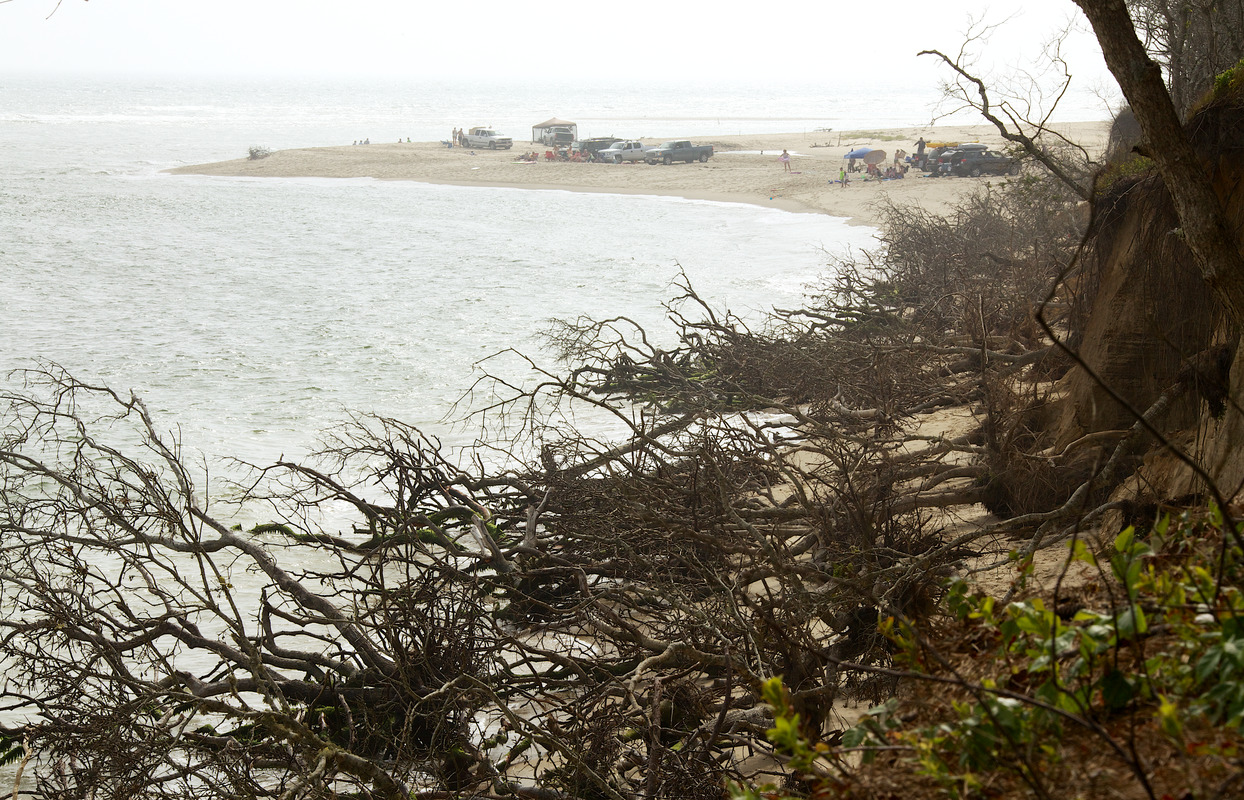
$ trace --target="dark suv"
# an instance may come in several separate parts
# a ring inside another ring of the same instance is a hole
[[[965,144],[954,144],[948,147],[940,147],[933,151],[933,157],[929,159],[928,170],[937,177],[952,174],[952,166],[969,153],[985,153],[985,145],[972,142]]]
[[[571,150],[577,151],[583,153],[590,153],[595,154],[615,143],[623,140],[613,137],[598,137],[594,138],[574,141],[571,145]]]
[[[949,145],[936,148],[928,154],[924,169],[933,177],[939,177],[950,173],[951,157],[958,152],[967,152],[975,150],[984,151],[987,146],[974,143]]]
[[[923,161],[919,164],[919,168],[923,171],[932,173],[936,175],[938,171],[938,157],[952,148],[945,147],[930,148],[923,156]]]
[[[983,174],[992,174],[1001,175],[1006,174],[1015,175],[1019,173],[1020,161],[992,150],[959,150],[948,154],[948,172],[960,176],[978,177]]]

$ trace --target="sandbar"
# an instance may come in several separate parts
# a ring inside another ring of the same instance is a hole
[[[708,137],[695,142],[714,145],[714,157],[704,163],[660,165],[547,162],[525,163],[515,159],[521,153],[547,150],[544,146],[516,140],[513,150],[488,151],[446,147],[438,142],[352,144],[275,151],[266,157],[178,167],[166,171],[181,175],[292,178],[369,178],[441,184],[668,196],[759,205],[797,212],[822,213],[844,218],[853,224],[877,225],[879,208],[887,199],[897,204],[917,204],[934,213],[946,213],[963,194],[986,181],[999,181],[1005,178],[926,178],[911,170],[903,180],[871,181],[856,173],[846,188],[837,183],[844,154],[860,146],[885,149],[890,163],[896,150],[915,152],[915,143],[921,136],[928,142],[978,142],[1001,149],[1006,144],[994,127],[981,125]],[[1097,154],[1103,150],[1110,126],[1106,121],[1053,125],[1061,135]],[[793,156],[789,173],[777,158],[784,148]]]

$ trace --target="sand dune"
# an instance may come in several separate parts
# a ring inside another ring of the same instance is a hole
[[[516,142],[512,151],[473,151],[430,143],[395,143],[325,147],[278,151],[260,160],[243,159],[171,169],[174,174],[270,177],[365,177],[444,184],[660,195],[738,202],[845,217],[858,224],[875,224],[877,203],[887,197],[899,203],[917,203],[934,212],[944,212],[956,198],[981,182],[1000,178],[925,179],[913,171],[903,181],[866,181],[857,173],[846,189],[835,183],[846,152],[865,145],[885,149],[891,157],[897,148],[912,152],[919,136],[928,141],[976,141],[1000,148],[1005,144],[994,128],[986,126],[955,126],[868,131],[730,136],[696,141],[714,144],[715,156],[706,163],[662,165],[519,162],[515,156],[530,149],[544,153],[545,147]],[[1089,122],[1056,126],[1061,134],[1097,153],[1104,147],[1109,123]],[[784,148],[792,154],[791,173],[786,173],[777,158]]]

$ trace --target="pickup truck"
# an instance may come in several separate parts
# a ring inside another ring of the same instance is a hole
[[[706,162],[713,153],[712,145],[693,145],[688,141],[676,140],[667,142],[645,154],[645,161],[649,164],[655,164],[659,162],[667,165],[675,161],[682,161],[690,163],[696,160]]]
[[[513,143],[510,137],[501,136],[491,129],[484,127],[473,127],[465,136],[466,147],[495,150],[500,149],[510,149]]]
[[[626,161],[639,161],[644,160],[647,153],[654,148],[637,141],[619,141],[598,152],[598,156],[606,162],[619,163]]]

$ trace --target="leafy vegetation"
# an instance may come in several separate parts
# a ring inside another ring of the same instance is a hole
[[[1079,538],[1071,543],[1066,563],[1086,565],[1097,580],[1066,595],[1059,592],[1001,603],[957,580],[946,597],[944,622],[933,625],[891,619],[883,626],[898,651],[894,663],[905,672],[905,690],[871,710],[832,747],[804,736],[779,679],[764,688],[777,720],[767,735],[817,793],[848,797],[878,796],[909,780],[929,793],[954,798],[998,796],[1097,797],[1096,785],[1119,797],[1233,797],[1244,783],[1238,760],[1244,740],[1244,593],[1244,553],[1224,529],[1228,522],[1211,511],[1208,517],[1164,517],[1143,537],[1130,527],[1120,534],[1107,555],[1099,559]],[[840,768],[855,753],[862,765],[853,771]],[[739,789],[736,795],[756,797],[755,790]]]

